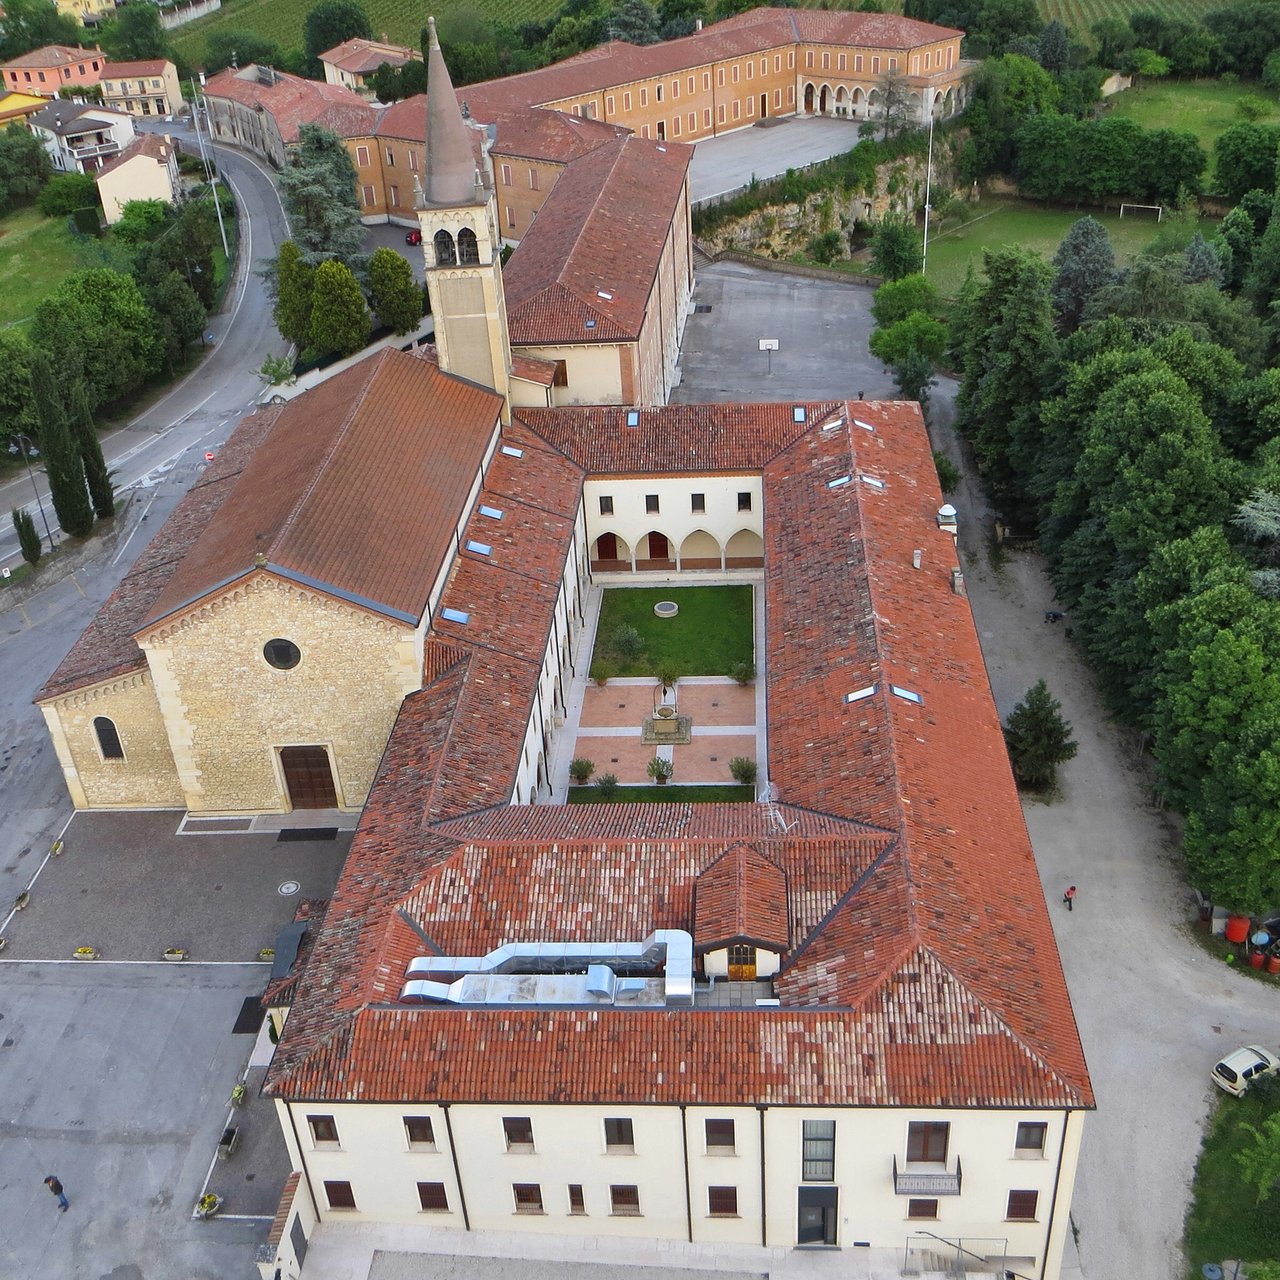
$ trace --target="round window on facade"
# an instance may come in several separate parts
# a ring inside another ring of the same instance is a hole
[[[301,657],[300,651],[294,643],[288,640],[280,638],[268,640],[264,647],[263,654],[269,665],[279,670],[289,670],[297,666]]]

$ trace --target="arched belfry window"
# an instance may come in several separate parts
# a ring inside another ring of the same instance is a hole
[[[102,716],[94,718],[93,725],[100,752],[104,760],[124,760],[124,753],[117,728],[111,719]]]
[[[457,255],[454,240],[448,231],[442,229],[435,234],[434,239],[435,260],[437,266],[452,266],[457,264]]]
[[[459,263],[466,264],[479,264],[480,260],[479,248],[476,235],[470,228],[465,227],[459,230],[457,242]]]

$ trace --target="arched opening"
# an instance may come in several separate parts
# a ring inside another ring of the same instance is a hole
[[[636,562],[636,569],[642,571],[673,571],[676,567],[670,541],[664,534],[651,531],[642,537],[637,545]]]
[[[457,264],[457,256],[455,244],[453,238],[448,231],[442,229],[436,233],[433,240],[436,266],[452,266]]]
[[[933,104],[933,113],[935,120],[949,117],[952,113],[954,105],[953,92],[949,88],[945,94],[935,96]]]
[[[768,97],[767,93],[761,93],[759,100],[759,113],[760,119],[766,119],[768,115]]]
[[[466,265],[475,265],[480,263],[480,256],[477,238],[473,230],[465,226],[458,232],[457,247],[459,263]]]
[[[105,760],[123,760],[124,756],[122,745],[116,725],[110,718],[100,716],[94,719],[93,726],[101,756]]]
[[[841,86],[837,88],[835,95],[835,111],[837,116],[848,116],[848,111],[847,96],[845,88]]]
[[[543,754],[540,750],[538,757],[536,767],[536,786],[534,794],[535,798],[546,790],[547,786],[547,781],[545,769],[545,759]]]
[[[760,534],[752,530],[743,529],[737,532],[731,537],[726,545],[725,562],[726,569],[763,568],[763,543]]]
[[[852,92],[850,101],[851,109],[851,114],[855,117],[865,114],[866,102],[865,96],[861,87],[855,87]]]
[[[599,535],[593,545],[591,559],[591,570],[598,572],[628,572],[632,569],[630,548],[625,541],[612,532],[604,532]]]
[[[869,119],[880,114],[881,110],[881,95],[878,89],[872,89],[867,96],[867,115]]]
[[[922,103],[920,94],[912,92],[908,98],[907,109],[908,123],[917,124],[921,122],[923,118],[922,113]]]
[[[805,85],[804,92],[804,112],[812,114],[814,110],[814,100],[815,92],[814,87],[811,83]]]
[[[718,570],[722,568],[721,548],[717,539],[705,530],[698,530],[689,534],[681,543],[679,556],[681,569],[703,569]]]
[[[829,86],[823,85],[820,92],[819,101],[819,114],[823,115],[827,115],[830,109],[831,93]]]

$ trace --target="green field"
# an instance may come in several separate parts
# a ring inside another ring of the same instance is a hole
[[[98,264],[90,246],[82,246],[68,230],[66,217],[46,218],[32,206],[15,211],[0,219],[0,328],[30,320],[39,302],[55,289],[66,275],[79,268]]]
[[[1090,26],[1104,17],[1119,17],[1126,20],[1130,14],[1139,11],[1155,12],[1166,18],[1198,22],[1208,11],[1223,7],[1224,0],[1153,0],[1149,3],[1141,0],[1038,0],[1038,7],[1047,20],[1055,18],[1087,40]]]
[[[1073,210],[1041,207],[1020,201],[983,200],[972,220],[958,227],[949,227],[929,239],[927,275],[945,296],[954,296],[961,286],[969,263],[981,271],[983,249],[1016,245],[1036,250],[1049,259],[1074,221],[1088,214],[1106,226],[1119,261],[1140,253],[1157,232],[1154,214],[1128,215],[1122,219],[1116,214],[1103,214],[1095,209]],[[1211,220],[1204,220],[1206,229],[1212,225]]]
[[[209,34],[220,31],[247,30],[274,41],[283,50],[302,47],[304,20],[316,0],[227,0],[220,11],[181,28],[174,40],[175,50],[198,67],[203,59],[204,41]],[[549,17],[560,6],[557,0],[438,0],[429,9],[446,31],[449,19],[455,15],[491,16],[513,26]],[[373,30],[378,35],[385,33],[391,42],[417,47],[428,10],[413,0],[363,0]]]

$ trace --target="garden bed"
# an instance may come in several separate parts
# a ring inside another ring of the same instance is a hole
[[[608,796],[598,786],[592,785],[569,788],[568,799],[569,804],[683,803],[740,802],[753,802],[755,798],[755,787],[728,784],[699,786],[655,785],[619,786]]]
[[[591,673],[597,679],[603,671],[612,676],[655,676],[661,670],[673,670],[678,676],[730,675],[736,665],[753,661],[753,620],[752,589],[751,585],[706,587],[608,588],[604,592]],[[617,652],[612,643],[618,629],[630,627],[638,633],[642,648],[635,654]],[[678,616],[658,619],[653,612],[655,604],[671,600],[679,606]]]

